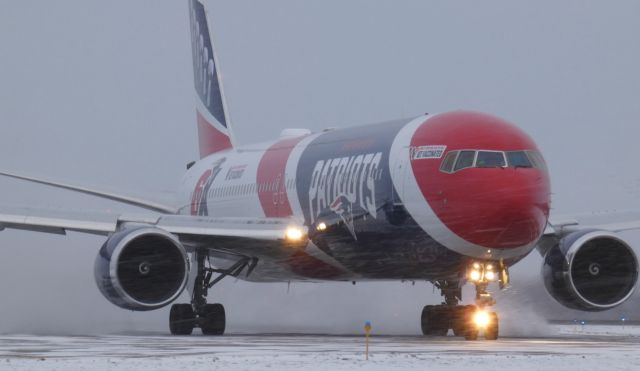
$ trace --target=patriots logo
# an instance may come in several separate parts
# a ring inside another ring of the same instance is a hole
[[[348,201],[347,197],[343,195],[339,195],[330,205],[330,209],[339,216],[355,240],[358,240],[354,229],[353,212],[353,208],[352,204]]]
[[[212,168],[205,171],[197,183],[192,197],[191,212],[192,215],[205,216],[209,215],[207,203],[207,196],[215,179],[222,169],[222,165],[226,160],[226,158],[222,158],[213,163]]]

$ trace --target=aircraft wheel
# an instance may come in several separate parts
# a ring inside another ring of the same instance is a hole
[[[193,330],[195,322],[195,314],[190,304],[173,304],[170,311],[170,316],[169,325],[171,334],[176,335],[190,335]]]
[[[479,332],[478,329],[474,328],[469,328],[465,333],[465,340],[477,340]]]
[[[473,318],[477,309],[475,305],[470,305],[466,307],[464,319],[465,328],[463,333],[466,340],[477,340],[479,335],[479,329],[474,322]]]
[[[201,330],[204,335],[221,335],[224,333],[226,324],[226,316],[224,308],[222,304],[206,304],[203,312],[200,317],[201,322],[200,323]]]
[[[497,314],[498,313],[492,312],[490,313],[489,314],[490,318],[490,322],[484,332],[484,336],[486,340],[497,340],[499,332],[499,322]]]
[[[467,305],[463,306],[456,306],[453,312],[452,322],[452,326],[453,332],[455,336],[465,336],[467,327],[471,326],[470,325],[469,320],[472,314],[476,309],[475,305]]]
[[[447,311],[433,306],[424,306],[421,317],[421,328],[424,335],[433,336],[446,336],[448,329],[448,320]]]

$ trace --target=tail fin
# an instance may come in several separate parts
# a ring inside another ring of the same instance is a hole
[[[221,85],[220,77],[213,48],[204,6],[199,0],[189,0],[194,79],[197,96],[197,119],[200,154],[201,158],[213,153],[232,148],[232,136],[229,126],[229,121]]]

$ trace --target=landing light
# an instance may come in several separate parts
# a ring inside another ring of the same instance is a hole
[[[492,271],[489,271],[485,272],[485,278],[490,281],[494,281],[496,278],[496,274]]]
[[[469,279],[472,281],[479,281],[481,277],[481,274],[479,270],[475,270],[475,269],[471,271],[469,275]]]
[[[292,227],[288,227],[285,233],[286,239],[290,241],[295,241],[293,242],[300,241],[303,237],[303,231],[299,227],[291,226]]]
[[[479,310],[474,314],[473,319],[473,321],[476,326],[480,328],[485,328],[490,324],[491,320],[488,312],[487,312],[483,310]]]
[[[320,231],[325,231],[327,228],[327,226],[325,222],[320,222],[316,227],[317,230]]]

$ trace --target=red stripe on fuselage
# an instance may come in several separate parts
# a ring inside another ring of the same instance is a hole
[[[203,158],[213,153],[232,148],[232,145],[229,136],[215,128],[212,124],[207,121],[201,113],[197,111],[198,134],[199,142],[200,157]]]
[[[257,172],[257,181],[259,185],[258,194],[260,202],[266,217],[287,217],[292,215],[292,210],[288,200],[287,194],[285,172],[288,159],[295,145],[301,141],[304,137],[298,137],[278,141],[266,150],[260,161]]]
[[[278,141],[266,150],[261,159],[257,170],[258,194],[260,202],[266,217],[290,217],[293,213],[287,195],[287,175],[291,178],[292,174],[285,174],[287,162],[294,147],[305,137],[297,137]],[[295,273],[312,279],[336,279],[345,274],[342,270],[310,255],[305,250],[297,250],[283,262]]]

